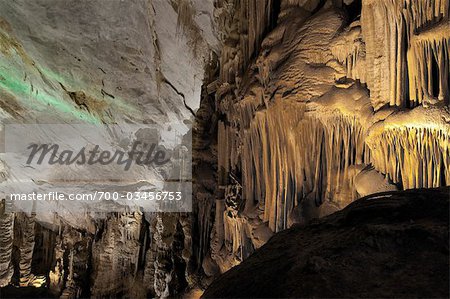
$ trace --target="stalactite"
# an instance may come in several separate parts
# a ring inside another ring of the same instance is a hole
[[[450,157],[449,152],[450,136],[447,130],[437,128],[409,127],[393,127],[385,130],[379,134],[375,134],[370,138],[369,145],[371,149],[373,163],[376,168],[383,173],[387,174],[390,179],[394,182],[402,185],[404,189],[419,188],[427,188],[438,187],[450,184]]]
[[[440,105],[425,105],[433,108],[417,107],[407,113],[396,107],[413,107],[421,97],[432,95],[439,101],[448,101],[448,1],[411,0],[368,0],[362,2],[362,17],[346,27],[344,17],[334,10],[324,8],[310,18],[306,10],[295,6],[307,3],[303,1],[285,1],[276,27],[263,41],[259,55],[243,76],[238,70],[248,48],[248,35],[237,39],[226,48],[221,61],[221,78],[227,78],[216,91],[216,104],[222,116],[218,128],[218,148],[219,184],[224,192],[216,202],[216,216],[212,238],[211,256],[223,271],[242,259],[248,245],[256,246],[247,240],[256,226],[261,225],[275,232],[285,229],[293,223],[323,216],[342,208],[360,196],[375,190],[395,190],[400,188],[429,187],[449,184],[448,145],[448,111]],[[244,207],[236,208],[227,205],[226,194],[234,176],[241,180]],[[320,4],[310,0],[311,7]]]
[[[225,207],[224,203],[224,199],[217,199],[216,202],[216,207],[214,223],[214,227],[211,236],[211,256],[213,260],[218,259],[225,240],[224,231],[224,211]]]
[[[217,22],[221,27],[223,47],[220,60],[221,68],[220,79],[222,83],[239,83],[243,73],[253,56],[258,53],[263,36],[273,23],[273,0],[246,0],[240,1],[226,0],[222,0],[217,2],[216,15]]]
[[[250,209],[261,201],[264,203],[264,221],[269,221],[269,227],[275,232],[286,228],[289,214],[302,198],[308,196],[314,199],[318,205],[325,199],[335,201],[339,204],[347,203],[352,200],[351,193],[350,178],[348,174],[349,165],[361,164],[365,162],[364,130],[355,117],[345,117],[338,114],[322,118],[318,116],[306,117],[300,105],[281,103],[273,106],[265,112],[257,114],[250,129],[245,135],[242,155],[243,183],[245,187],[246,209]],[[346,202],[339,202],[345,198]]]
[[[335,38],[331,46],[332,55],[345,67],[345,77],[359,80],[365,84],[366,80],[365,58],[366,54],[365,44],[362,37],[360,23],[359,21],[355,21],[341,34]]]
[[[449,100],[449,81],[450,33],[450,27],[448,23],[444,23],[427,31],[423,32],[418,35],[414,35],[411,39],[411,46],[408,51],[409,89],[409,95],[412,105],[421,103],[426,101],[425,105],[438,101],[442,101],[448,104]]]
[[[409,88],[410,92],[412,91],[413,101],[419,101],[423,95],[417,95],[417,92],[422,93],[424,80],[416,79],[415,76],[425,75],[423,67],[414,74],[415,64],[430,64],[430,55],[442,55],[445,50],[442,46],[436,51],[421,50],[431,54],[424,60],[416,60],[413,55],[422,55],[417,52],[419,45],[412,45],[414,54],[406,54],[413,36],[425,28],[442,21],[444,26],[448,27],[449,7],[449,1],[419,0],[371,0],[362,2],[361,25],[366,48],[367,84],[371,92],[371,101],[376,110],[387,104],[394,106],[406,106],[407,92],[408,72],[413,72],[413,79]],[[444,72],[445,68],[439,71]]]
[[[212,212],[214,206],[211,199],[207,197],[212,195],[210,194],[200,194],[200,193],[196,195],[199,200],[197,216],[198,237],[198,246],[196,250],[195,254],[199,260],[199,266],[208,252],[213,246],[210,241],[210,233],[212,228],[213,222],[211,219],[211,214],[214,215]]]

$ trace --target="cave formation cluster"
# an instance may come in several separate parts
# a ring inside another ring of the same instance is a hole
[[[343,0],[325,1],[303,0],[219,0],[215,2],[214,15],[222,51],[209,55],[201,90],[201,99],[193,129],[193,213],[156,214],[136,212],[106,215],[97,219],[89,219],[87,229],[74,228],[57,215],[51,226],[43,226],[30,215],[7,213],[0,209],[0,286],[5,286],[15,279],[23,286],[39,285],[46,278],[52,295],[66,297],[86,295],[99,296],[126,295],[133,298],[149,296],[168,297],[188,291],[204,289],[218,275],[234,267],[267,242],[272,235],[298,223],[304,223],[340,210],[358,198],[378,192],[419,188],[430,188],[450,185],[450,150],[449,73],[450,37],[449,0]],[[191,11],[185,7],[179,14]]]

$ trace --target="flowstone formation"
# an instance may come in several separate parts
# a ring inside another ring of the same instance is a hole
[[[267,20],[265,26],[255,25],[255,31],[268,30],[259,49],[249,59],[246,55],[247,39],[231,41],[246,29],[239,27],[225,40],[234,46],[223,51],[215,99],[219,115],[218,132],[218,169],[219,195],[211,212],[217,212],[211,236],[211,248],[205,259],[209,270],[216,264],[219,272],[223,273],[238,264],[268,240],[271,235],[298,223],[304,223],[340,210],[357,198],[378,192],[431,187],[450,186],[450,168],[449,145],[450,138],[449,89],[449,52],[450,34],[448,1],[281,1],[276,19]],[[244,71],[235,70],[230,74],[228,65],[237,60],[247,66]]]
[[[272,238],[283,243],[283,231],[342,210],[356,200],[375,193],[420,188],[434,188],[450,185],[450,152],[449,63],[450,49],[449,0],[166,0],[96,1],[17,0],[0,2],[0,123],[116,124],[120,130],[135,124],[162,126],[175,122],[187,130],[180,140],[189,143],[187,136],[192,133],[192,213],[151,213],[138,206],[111,213],[106,205],[101,212],[84,211],[84,206],[77,206],[73,214],[63,203],[44,215],[34,212],[35,205],[24,211],[11,211],[6,200],[0,198],[0,290],[5,296],[78,297],[171,297],[184,295],[198,297],[220,275],[240,264]],[[320,272],[330,264],[318,256],[306,257],[305,271]],[[16,178],[15,173],[0,159],[0,184]],[[220,297],[227,294],[242,297],[246,294],[221,293],[220,283],[228,279],[218,281],[206,295]],[[140,181],[131,181],[119,188],[139,188]],[[367,236],[367,246],[377,250],[377,240]],[[148,180],[158,175],[146,168],[143,173]],[[448,255],[448,249],[437,243],[437,247]],[[33,170],[24,167],[21,173],[30,174]],[[347,227],[339,227],[339,233],[346,234]],[[95,188],[83,182],[81,189]],[[367,233],[383,233],[379,227]],[[272,296],[292,295],[280,291]],[[405,220],[409,230],[415,226]],[[30,177],[33,186],[41,186]]]

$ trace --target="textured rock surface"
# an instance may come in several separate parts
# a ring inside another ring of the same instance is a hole
[[[205,66],[210,59],[211,52],[219,49],[214,24],[213,1],[149,1],[145,0],[127,1],[26,1],[0,2],[0,122],[61,123],[154,124],[160,126],[177,123],[188,124],[192,122],[194,113],[199,107]],[[113,296],[120,294],[136,297],[173,295],[186,288],[185,257],[188,261],[191,251],[189,224],[180,214],[169,216],[157,225],[154,216],[131,213],[93,214],[78,212],[85,209],[72,203],[68,206],[40,207],[45,212],[36,216],[50,231],[55,243],[42,243],[43,250],[50,253],[51,264],[39,269],[47,276],[50,292],[55,296]],[[3,206],[0,218],[1,229],[0,242],[0,283],[2,287],[17,280],[19,274],[13,270],[20,264],[14,255],[20,259],[24,287],[30,279],[31,256],[38,261],[42,253],[34,245],[37,232],[26,225],[27,216],[19,213],[23,219],[15,222],[16,215],[3,213]],[[12,174],[1,164],[2,182]],[[14,237],[13,230],[27,235]],[[29,205],[28,216],[35,206]],[[163,241],[157,238],[159,234],[163,234]],[[17,242],[17,250],[12,247]]]
[[[430,1],[426,0],[404,1],[378,1],[363,1],[361,16],[362,31],[366,45],[367,86],[372,91],[371,98],[374,108],[378,109],[385,104],[401,106],[418,104],[437,98],[448,103],[448,76],[449,72],[448,61],[448,47],[450,35],[450,29],[448,25],[449,11],[449,1]],[[429,34],[425,37],[428,31],[439,23],[443,24],[442,31]],[[438,90],[433,92],[432,87],[432,80],[437,80]],[[436,68],[437,76],[431,77],[431,68]],[[422,45],[418,45],[416,40],[422,37],[424,39]]]
[[[221,84],[216,93],[217,108],[222,115],[218,125],[218,154],[219,188],[225,192],[215,203],[223,206],[211,210],[224,214],[216,217],[212,237],[211,256],[222,272],[244,260],[257,246],[252,231],[263,224],[275,233],[287,228],[296,222],[303,222],[329,214],[344,207],[359,197],[376,191],[445,186],[450,184],[450,162],[448,152],[450,136],[448,100],[445,96],[448,77],[448,1],[408,1],[404,3],[393,1],[338,1],[323,3],[312,10],[306,6],[307,1],[283,1],[275,28],[262,41],[261,50],[245,72]],[[236,190],[235,186],[240,187],[234,203],[227,200],[227,190]],[[370,173],[361,170],[373,168]],[[421,95],[428,100],[418,100]]]
[[[5,213],[5,206],[4,201],[1,202],[0,217],[1,232],[0,239],[1,252],[0,257],[0,288],[8,285],[12,277],[14,271],[13,266],[11,259],[13,244],[14,232],[13,234],[14,222],[14,213]]]
[[[437,297],[445,298],[449,296],[449,262],[448,258],[449,202],[449,188],[427,190],[414,190],[395,193],[385,193],[360,199],[341,211],[305,226],[295,226],[276,235],[266,244],[242,263],[217,279],[203,294],[203,298],[274,297],[365,298],[369,297],[392,298]]]
[[[449,52],[449,0],[344,0],[220,0],[214,1],[172,0],[88,1],[0,1],[0,122],[70,123],[166,124],[170,121],[193,126],[193,213],[151,214],[132,209],[123,213],[69,214],[63,204],[43,215],[22,214],[5,213],[0,208],[0,286],[22,282],[24,295],[45,273],[48,290],[53,296],[72,297],[82,296],[171,297],[187,291],[195,297],[220,274],[238,265],[276,234],[298,223],[306,223],[338,211],[360,197],[383,190],[450,186],[450,114],[448,106]],[[345,264],[329,266],[329,261],[292,245],[308,273],[333,268],[335,279],[323,288],[311,290],[310,296],[325,295],[339,279],[337,271],[346,271]],[[0,160],[0,183],[15,176]],[[385,261],[374,252],[378,245],[369,240],[367,251],[374,253],[372,263]],[[333,224],[330,233],[345,234],[344,228]],[[348,256],[343,258],[359,273],[360,269]],[[361,236],[381,230],[358,230]],[[304,286],[321,285],[309,279]],[[401,250],[387,241],[381,245]],[[40,288],[36,295],[48,296]]]
[[[182,127],[182,134],[189,130],[200,101],[200,95],[205,67],[213,50],[217,50],[218,46],[213,20],[213,1],[154,1],[140,0],[128,2],[120,1],[42,1],[0,2],[0,123],[72,124],[86,123],[95,125],[114,124],[120,128],[134,124],[147,124],[161,128],[178,125]],[[36,209],[64,214],[67,221],[78,228],[91,230],[83,214],[71,213],[71,209],[82,210],[86,207],[72,203],[68,206],[63,203],[57,207],[38,204]],[[2,172],[11,180],[7,183],[21,183],[16,177],[25,175],[30,182],[36,181],[30,169],[10,167],[7,171],[2,168]],[[36,214],[38,221],[52,223],[53,213]],[[156,175],[153,171],[144,170],[144,177],[150,179]],[[83,183],[78,190],[87,190],[87,186]],[[140,180],[125,183],[131,187]],[[37,135],[53,136],[47,131]],[[51,177],[41,180],[52,184]],[[35,184],[30,183],[32,188],[40,189]]]

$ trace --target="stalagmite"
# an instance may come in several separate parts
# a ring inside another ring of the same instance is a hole
[[[49,288],[51,293],[57,295],[61,294],[64,284],[64,279],[65,275],[64,270],[64,251],[62,247],[63,243],[61,236],[59,236],[55,248],[54,247],[56,265],[54,267],[49,273]]]
[[[157,296],[164,298],[169,296],[169,285],[172,279],[173,275],[173,269],[171,263],[170,254],[166,253],[168,245],[164,241],[164,232],[165,228],[161,218],[158,214],[156,220],[155,233],[153,238],[156,244],[156,254],[154,262],[154,289]]]
[[[115,294],[122,291],[127,291],[130,286],[124,279],[130,279],[136,275],[136,269],[139,262],[139,253],[141,249],[140,237],[143,215],[139,212],[114,213],[104,224],[104,231],[99,240],[94,241],[92,250],[93,278],[94,282],[91,287],[93,294],[100,296],[106,296],[109,294]],[[114,269],[113,273],[110,269]]]
[[[20,257],[19,266],[19,276],[20,274],[19,283],[20,286],[34,286],[38,287],[45,283],[45,277],[40,276],[36,276],[32,273],[31,268],[32,261],[35,242],[35,215],[28,216],[24,213],[17,213],[16,216],[14,228],[16,237],[17,244],[19,248]]]
[[[14,230],[14,214],[7,211],[5,211],[5,200],[0,200],[0,249],[1,247],[0,256],[0,288],[8,285],[13,275],[14,270],[13,265],[11,262],[11,258],[13,246]]]

